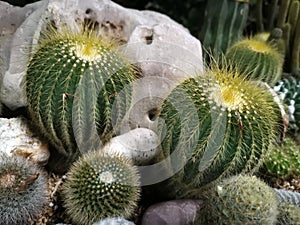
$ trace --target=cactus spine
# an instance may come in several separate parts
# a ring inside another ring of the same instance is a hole
[[[102,140],[104,140],[109,137],[114,125],[112,119],[114,116],[116,124],[120,123],[129,106],[131,99],[131,89],[129,85],[134,78],[134,68],[116,49],[116,43],[106,40],[98,35],[96,30],[88,30],[85,26],[78,31],[74,31],[69,28],[62,27],[60,32],[50,28],[50,32],[46,32],[45,37],[41,39],[37,48],[33,53],[27,69],[26,80],[26,91],[29,113],[32,119],[42,133],[49,139],[51,144],[61,153],[68,157],[76,158],[78,155],[78,145],[89,145],[89,149],[100,147],[94,142],[98,139],[98,133]],[[116,115],[112,115],[112,107],[115,102],[116,106]],[[122,91],[121,97],[117,96]],[[96,128],[92,129],[94,124]],[[83,151],[88,148],[82,148]]]
[[[167,183],[177,182],[177,193],[167,190],[171,197],[184,195],[188,189],[197,188],[228,175],[254,171],[266,154],[274,139],[277,128],[277,121],[279,110],[269,91],[252,82],[247,81],[236,69],[213,67],[202,75],[187,79],[174,89],[161,106],[160,116],[165,122],[165,132],[161,124],[159,133],[167,133],[162,138],[163,159],[169,157],[176,149],[179,161],[175,164],[181,163],[186,159],[185,167],[174,175]],[[192,122],[193,111],[196,111],[196,119]],[[169,168],[174,168],[174,162],[170,162]]]
[[[246,224],[248,225],[255,224],[275,225],[276,223],[278,213],[276,196],[272,189],[264,182],[253,176],[246,176],[238,175],[230,178],[226,178],[204,192],[200,197],[204,199],[203,209],[199,213],[199,217],[196,224],[204,224],[227,225],[234,224],[239,225]]]
[[[11,225],[28,224],[30,220],[33,220],[42,212],[47,201],[47,196],[46,192],[47,188],[47,183],[46,178],[42,171],[37,166],[23,158],[15,157],[11,157],[1,153],[0,158],[0,225]]]
[[[238,41],[228,48],[225,57],[242,72],[242,73],[247,74],[248,78],[254,80],[261,80],[273,85],[281,78],[283,62],[283,56],[279,52],[276,47],[272,46],[272,44],[268,42],[258,38],[249,38]]]
[[[249,7],[249,3],[246,1],[216,0],[211,0],[206,2],[205,19],[200,32],[200,39],[206,49],[212,52],[215,57],[219,56],[222,52],[224,53],[229,46],[238,39],[242,37],[242,33],[246,23],[248,15]]]
[[[280,203],[278,206],[279,214],[278,216],[276,225],[300,225],[300,209],[298,206],[288,203]]]
[[[66,211],[75,224],[89,225],[107,217],[130,217],[136,207],[140,192],[139,179],[136,169],[128,159],[114,154],[110,155],[107,155],[100,151],[87,153],[82,157],[80,157],[70,169],[67,175],[67,179],[64,185],[64,199]]]

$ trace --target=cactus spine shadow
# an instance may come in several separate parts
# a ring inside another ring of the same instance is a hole
[[[28,104],[29,113],[32,119],[43,135],[45,135],[58,152],[68,157],[76,158],[79,155],[78,146],[88,143],[90,149],[94,149],[99,147],[97,140],[99,135],[102,141],[110,138],[113,134],[113,126],[120,123],[126,112],[131,102],[131,88],[129,84],[133,81],[135,77],[134,68],[123,55],[116,50],[117,44],[110,40],[106,40],[98,35],[96,30],[90,29],[83,27],[78,31],[74,31],[70,28],[62,27],[60,32],[50,27],[48,32],[46,31],[44,35],[33,54],[29,63],[26,76],[26,93]],[[117,104],[114,116],[112,109],[113,104]],[[121,98],[117,95],[122,91]],[[86,147],[79,150],[85,151]]]
[[[176,173],[173,177],[163,183],[168,186],[165,196],[183,198],[189,190],[203,186],[228,175],[243,173],[251,173],[257,169],[270,147],[273,143],[278,126],[279,109],[269,91],[255,83],[248,81],[236,70],[232,68],[221,68],[214,66],[204,73],[192,78],[187,79],[176,87],[162,104],[160,112],[161,123],[158,128],[161,135],[162,148],[163,152],[160,159],[166,159],[175,152],[178,156],[175,161],[171,160],[167,166],[172,172]],[[172,171],[176,164],[184,164],[180,171]],[[193,110],[196,111],[196,120],[191,120]],[[189,105],[186,99],[190,101]]]

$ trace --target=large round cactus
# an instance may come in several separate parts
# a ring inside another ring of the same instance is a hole
[[[171,186],[176,185],[176,191],[172,192],[168,189],[168,194],[179,197],[185,195],[186,191],[193,188],[197,188],[228,175],[236,174],[244,172],[253,172],[261,162],[275,138],[277,130],[277,122],[280,114],[271,94],[267,89],[247,80],[234,69],[227,68],[222,69],[215,67],[201,75],[185,80],[173,90],[161,106],[160,113],[160,121],[165,121],[159,125],[163,152],[161,158],[165,160],[166,166],[174,176],[166,181]]]
[[[107,40],[110,38],[101,38],[96,31],[85,27],[76,31],[63,27],[60,31],[50,28],[50,32],[46,32],[33,53],[27,69],[26,78],[26,94],[28,103],[29,113],[33,121],[42,133],[49,139],[51,144],[61,153],[67,156],[76,155],[78,152],[78,146],[83,145],[83,149],[91,149],[98,147],[97,143],[98,135],[104,140],[109,137],[115,124],[119,124],[126,112],[131,102],[131,91],[130,84],[135,77],[134,68],[125,57],[116,50],[116,41]],[[85,148],[88,144],[89,148]]]

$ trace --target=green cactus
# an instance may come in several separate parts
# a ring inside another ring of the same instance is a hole
[[[277,222],[276,225],[300,225],[300,209],[298,206],[288,203],[284,202],[286,203],[280,203],[278,206],[279,214],[277,218]]]
[[[205,49],[212,53],[213,56],[216,57],[225,52],[228,47],[234,42],[242,37],[243,31],[246,25],[246,22],[248,17],[249,5],[248,1],[217,0],[209,0],[206,4],[204,20],[200,34],[199,38],[201,41]]]
[[[67,174],[67,179],[63,188],[65,208],[67,213],[74,223],[78,224],[87,225],[91,224],[108,217],[130,217],[136,207],[140,192],[139,179],[136,168],[132,164],[130,161],[122,156],[114,155],[106,155],[100,151],[87,153],[76,161]]]
[[[225,55],[226,58],[243,73],[247,74],[247,78],[254,80],[258,80],[266,82],[271,85],[273,85],[281,78],[283,62],[283,55],[279,52],[277,48],[267,41],[255,37],[253,38],[248,38],[238,41],[228,48]]]
[[[97,141],[100,137],[103,142],[110,137],[114,126],[120,123],[130,105],[131,99],[131,88],[129,84],[135,79],[134,67],[116,50],[117,44],[107,38],[103,38],[98,35],[97,30],[89,29],[84,27],[78,31],[72,31],[71,28],[62,27],[60,32],[50,27],[48,32],[46,31],[43,38],[39,39],[40,43],[32,54],[26,73],[26,93],[28,104],[29,115],[34,123],[41,132],[50,142],[58,152],[72,160],[76,159],[79,155],[78,146],[82,145],[80,151],[84,151],[84,149],[97,149],[99,146]],[[117,104],[115,114],[112,113],[113,104]],[[89,148],[85,148],[88,144]]]
[[[2,153],[0,157],[0,225],[13,225],[28,224],[30,220],[34,220],[43,210],[47,202],[47,180],[45,174],[37,166],[23,158],[10,156]]]
[[[170,156],[175,157],[166,165],[175,175],[164,183],[171,186],[167,188],[165,195],[179,198],[184,197],[188,190],[197,188],[228,175],[253,172],[261,162],[261,160],[266,154],[273,142],[278,128],[277,123],[280,114],[279,109],[269,91],[255,83],[248,81],[234,68],[219,68],[217,66],[196,77],[187,79],[175,88],[161,106],[159,117],[163,123],[159,123],[158,132],[161,136],[162,155],[160,159],[166,159]],[[175,166],[184,164],[182,169],[176,171]],[[175,184],[176,190],[172,188]]]
[[[274,191],[266,183],[253,176],[239,175],[224,179],[217,184],[202,193],[200,197],[204,200],[203,208],[200,211],[196,224],[204,224],[227,225],[235,224],[236,225],[241,225],[245,224],[250,225],[275,225],[277,219],[278,211],[277,207],[278,203]]]
[[[283,142],[279,145],[273,146],[268,153],[268,155],[264,161],[264,165],[263,167],[269,175],[281,178],[294,177],[296,177],[300,175],[300,146],[296,144],[294,140],[292,138],[288,137],[283,140]]]
[[[300,80],[298,80],[292,77],[291,77],[280,80],[274,87],[274,89],[287,107],[287,111],[289,118],[289,130],[292,132],[297,132],[300,128]]]

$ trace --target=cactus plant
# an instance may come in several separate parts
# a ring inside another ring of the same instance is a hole
[[[287,111],[289,116],[289,130],[292,132],[297,132],[300,128],[300,81],[292,77],[291,77],[280,80],[274,87],[274,89],[287,107]]]
[[[25,158],[9,156],[2,153],[0,157],[0,225],[11,225],[28,224],[30,220],[34,220],[43,210],[47,201],[47,181],[44,172],[41,170],[34,164],[26,160]]]
[[[204,199],[203,207],[200,211],[196,224],[214,224],[216,225],[245,224],[249,225],[254,224],[275,225],[276,223],[278,213],[277,204],[277,200],[275,194],[267,184],[253,176],[246,176],[238,175],[223,180],[206,191],[201,194],[200,198]]]
[[[275,191],[277,199],[280,201],[278,202],[287,202],[297,206],[300,207],[300,193],[293,191],[281,189],[278,189],[274,188],[273,190]]]
[[[268,155],[264,161],[264,167],[263,167],[269,175],[282,178],[292,177],[296,177],[300,175],[300,146],[296,144],[296,143],[292,138],[288,137],[286,137],[283,141],[283,142],[277,145],[272,147],[268,153]]]
[[[39,41],[40,42],[32,54],[26,73],[26,93],[29,115],[43,135],[47,138],[57,151],[67,157],[74,159],[79,155],[78,146],[84,146],[79,150],[82,151],[98,147],[97,140],[99,135],[103,141],[111,136],[113,125],[119,124],[126,112],[130,104],[131,98],[131,89],[129,84],[135,77],[134,68],[125,57],[116,50],[117,42],[110,40],[112,37],[103,37],[99,36],[96,27],[89,25],[90,30],[84,25],[77,31],[71,29],[63,26],[58,29],[54,29],[50,24]],[[116,104],[115,114],[112,114],[112,104]],[[88,144],[89,148],[85,148]]]
[[[288,203],[280,203],[278,206],[279,214],[277,218],[277,222],[276,225],[300,225],[300,209],[298,206]]]
[[[248,1],[215,0],[207,1],[205,11],[205,19],[202,25],[199,38],[206,49],[211,52],[216,57],[225,52],[228,47],[234,42],[242,37],[243,29],[245,28],[248,15],[249,5]]]
[[[277,122],[280,114],[279,109],[269,91],[255,83],[248,81],[234,68],[213,66],[202,74],[185,80],[175,88],[166,99],[159,110],[160,121],[165,121],[157,126],[161,137],[162,154],[159,160],[175,157],[165,165],[176,175],[166,181],[165,185],[176,186],[176,190],[167,189],[166,195],[181,197],[190,189],[197,188],[228,175],[253,172],[261,162],[275,138],[277,130]],[[184,166],[176,171],[177,165]]]
[[[276,47],[269,42],[255,37],[253,38],[248,38],[238,41],[228,48],[225,55],[226,58],[231,61],[231,63],[239,68],[242,72],[246,74],[249,79],[256,80],[264,81],[271,85],[273,85],[281,78],[283,62],[283,55],[278,51]]]
[[[127,158],[115,154],[107,155],[100,151],[94,151],[86,154],[78,159],[70,169],[67,175],[67,179],[64,185],[63,191],[64,195],[64,200],[66,211],[74,223],[86,225],[92,224],[107,217],[130,217],[137,204],[140,192],[139,181],[139,177],[135,168]]]

